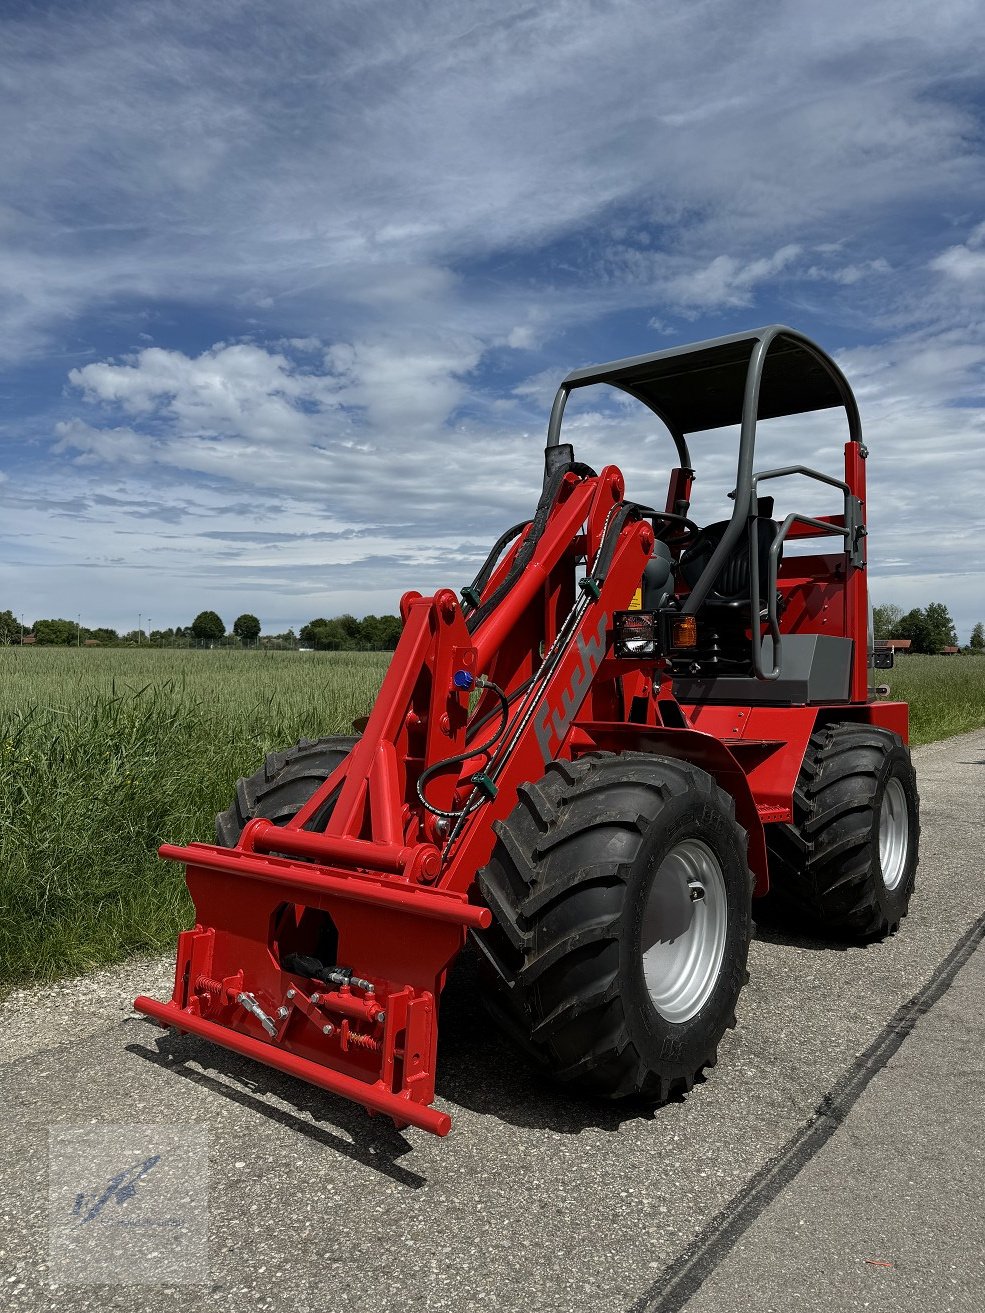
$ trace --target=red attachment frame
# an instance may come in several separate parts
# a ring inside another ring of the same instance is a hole
[[[491,912],[473,901],[477,873],[491,855],[495,823],[513,811],[519,784],[540,778],[548,761],[600,750],[649,751],[695,761],[734,796],[760,893],[769,886],[762,824],[790,819],[792,794],[806,745],[820,716],[866,719],[905,731],[905,708],[867,703],[865,653],[867,606],[864,570],[845,566],[846,556],[816,558],[809,578],[799,579],[800,559],[780,577],[789,602],[782,623],[807,632],[835,632],[856,639],[850,703],[833,707],[678,706],[666,662],[612,657],[612,615],[629,606],[653,547],[653,530],[645,520],[623,515],[623,478],[610,466],[596,476],[565,473],[530,560],[499,604],[470,631],[454,593],[442,589],[431,598],[408,592],[400,605],[405,627],[363,735],[342,764],[285,826],[253,819],[234,850],[208,844],[162,845],[160,856],[184,863],[198,923],[179,938],[174,993],[168,1004],[140,997],[135,1007],[164,1024],[188,1031],[411,1125],[444,1135],[451,1117],[433,1109],[438,1004],[446,973],[469,931],[490,926]],[[471,709],[468,681],[482,671],[509,697],[509,718],[490,756],[466,755],[497,729],[499,698],[488,690]],[[483,594],[489,598],[503,584],[534,529],[529,527],[494,570]],[[864,464],[855,442],[846,447],[846,483],[864,503]],[[675,471],[667,504],[685,504],[690,471]],[[312,957],[323,963],[325,979],[304,974]]]

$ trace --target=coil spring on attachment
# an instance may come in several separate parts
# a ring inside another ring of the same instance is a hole
[[[376,1052],[380,1051],[381,1047],[381,1042],[373,1036],[349,1030],[346,1036],[346,1043],[350,1046]]]
[[[224,989],[222,983],[204,975],[201,975],[195,980],[194,993],[206,995],[211,1006],[217,1006],[222,1000]]]

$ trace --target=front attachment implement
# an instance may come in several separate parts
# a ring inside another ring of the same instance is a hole
[[[466,893],[435,887],[442,865],[441,852],[406,801],[424,761],[438,756],[428,738],[438,733],[444,757],[464,750],[468,706],[467,680],[454,681],[455,671],[474,671],[475,653],[454,595],[445,591],[431,598],[408,595],[402,640],[361,740],[313,797],[283,826],[258,818],[248,822],[235,849],[203,844],[161,846],[160,856],[185,864],[197,925],[180,935],[173,997],[167,1004],[140,996],[134,1006],[160,1023],[190,1032],[393,1118],[396,1123],[447,1135],[452,1119],[430,1105],[434,1097],[438,1002],[446,968],[461,949],[468,929],[488,927],[490,912],[469,902]],[[451,801],[458,769],[428,786],[433,796]]]

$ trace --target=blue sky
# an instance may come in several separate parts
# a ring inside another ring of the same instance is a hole
[[[139,613],[164,628],[214,607],[227,622],[249,609],[272,631],[321,615],[392,611],[404,589],[463,584],[497,533],[530,510],[538,492],[547,415],[557,381],[573,367],[780,320],[806,331],[837,356],[858,394],[868,443],[872,577],[876,601],[949,604],[963,639],[985,612],[985,184],[981,58],[985,17],[979,3],[621,3],[306,2],[5,3],[0,8],[0,179],[0,609],[132,629]],[[639,409],[592,395],[571,410],[570,433],[583,460],[622,464],[639,498],[661,496],[670,448]],[[764,457],[806,460],[840,449],[840,425],[831,413],[764,434]],[[728,435],[693,440],[700,475],[695,506],[709,520],[728,513]],[[802,493],[799,509],[830,511]]]

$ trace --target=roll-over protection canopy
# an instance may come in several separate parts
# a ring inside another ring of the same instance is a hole
[[[780,324],[573,371],[562,382],[554,408],[548,446],[557,443],[563,400],[573,389],[600,383],[612,385],[637,398],[662,419],[673,435],[683,435],[740,423],[842,406],[846,409],[850,439],[859,442],[861,435],[857,406],[851,388],[838,366],[821,348],[799,333]],[[756,397],[755,415],[746,414],[746,403]],[[749,365],[756,356],[751,378]]]

